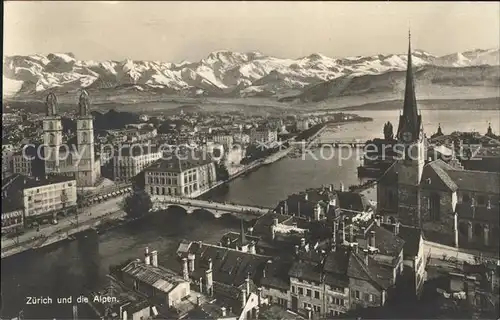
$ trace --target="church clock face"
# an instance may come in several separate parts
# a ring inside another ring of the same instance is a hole
[[[402,135],[402,137],[403,141],[407,142],[411,142],[412,140],[412,133],[410,132],[404,132]]]

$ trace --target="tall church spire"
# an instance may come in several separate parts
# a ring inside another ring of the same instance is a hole
[[[412,67],[411,35],[409,30],[409,38],[408,51],[407,64],[406,79],[405,94],[403,108],[403,113],[400,118],[397,136],[400,140],[404,140],[406,142],[411,142],[417,140],[420,134],[420,117],[418,114],[414,83]]]

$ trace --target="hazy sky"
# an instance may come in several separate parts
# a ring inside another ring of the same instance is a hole
[[[476,3],[386,2],[241,2],[123,2],[113,1],[91,2],[16,2],[5,2],[4,19],[4,55],[61,52],[73,52],[77,58],[101,60],[108,59],[120,60],[126,58],[177,62],[183,60],[199,60],[214,50],[257,51],[280,57],[296,58],[318,52],[332,57],[405,52],[408,28],[411,24],[413,47],[439,55],[475,48],[495,48],[499,46],[500,32],[500,5],[495,2]]]

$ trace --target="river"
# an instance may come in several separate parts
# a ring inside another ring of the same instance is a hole
[[[145,246],[158,250],[160,263],[173,267],[178,265],[174,262],[175,249],[181,239],[200,240],[213,243],[217,242],[225,231],[238,230],[239,222],[229,217],[215,219],[210,214],[201,212],[189,215],[173,209],[167,213],[157,213],[138,222],[121,227],[101,235],[90,233],[73,242],[64,242],[33,252],[27,252],[1,260],[2,317],[14,317],[23,308],[25,318],[40,319],[71,318],[71,305],[57,305],[29,306],[25,304],[27,296],[51,296],[53,299],[70,295],[77,296],[84,293],[86,289],[94,289],[103,285],[110,266],[131,258],[141,258]],[[313,154],[309,154],[304,158],[286,158],[237,179],[205,196],[214,200],[253,205],[272,206],[291,193],[300,191],[308,187],[315,187],[332,183],[338,186],[341,181],[347,186],[359,182],[355,172],[360,160],[356,156],[338,163],[343,151],[333,150],[334,154],[324,154],[323,159],[317,149]],[[443,111],[423,110],[422,114],[427,135],[433,134],[440,122],[444,134],[456,130],[475,130],[484,133],[490,120],[494,132],[499,132],[500,122],[499,111]],[[347,124],[325,132],[326,138],[351,140],[356,139],[365,140],[382,135],[383,124],[390,120],[396,128],[398,120],[398,111],[356,111],[360,115],[374,118],[373,122]],[[90,317],[85,312],[85,308],[80,308],[80,318]]]

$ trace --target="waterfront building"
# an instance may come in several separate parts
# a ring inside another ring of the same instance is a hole
[[[77,118],[76,146],[63,143],[62,123],[61,118],[58,114],[57,105],[57,97],[52,92],[47,96],[46,103],[46,115],[43,119],[43,149],[45,174],[61,174],[75,178],[79,187],[94,187],[100,178],[100,159],[95,153],[93,121],[93,117],[89,114],[90,103],[88,93],[83,89],[79,99],[79,114]]]
[[[260,128],[252,129],[250,132],[249,139],[251,144],[262,144],[267,145],[277,141],[277,132],[276,130],[272,130],[266,127],[261,127],[263,128],[258,127]]]
[[[380,214],[393,223],[397,221],[421,228],[427,240],[460,247],[472,247],[480,249],[498,250],[499,228],[500,173],[463,170],[439,160],[429,161],[426,155],[427,140],[423,131],[422,118],[417,107],[412,69],[411,46],[408,51],[408,61],[404,102],[396,137],[398,143],[404,150],[402,159],[397,160],[383,175],[377,184],[377,208]]]
[[[13,223],[20,223],[20,219],[29,222],[42,219],[56,219],[58,214],[67,214],[76,210],[77,200],[77,190],[76,181],[73,177],[59,176],[48,176],[44,178],[36,178],[25,176],[19,174],[15,174],[2,183],[2,200],[6,205],[5,212],[2,210],[2,222],[5,219],[14,219]],[[19,210],[23,212],[23,218],[20,217]],[[11,212],[11,214],[6,213]]]
[[[309,119],[298,119],[296,123],[296,127],[297,131],[304,131],[309,129]]]
[[[120,146],[116,151],[112,159],[113,169],[113,180],[121,182],[128,182],[142,171],[148,166],[162,157],[163,152],[155,146],[149,145],[135,145],[131,146]]]
[[[215,163],[206,155],[194,156],[190,154],[185,156],[171,155],[154,163],[145,169],[145,191],[152,196],[175,196],[195,198],[210,189],[216,181]]]

